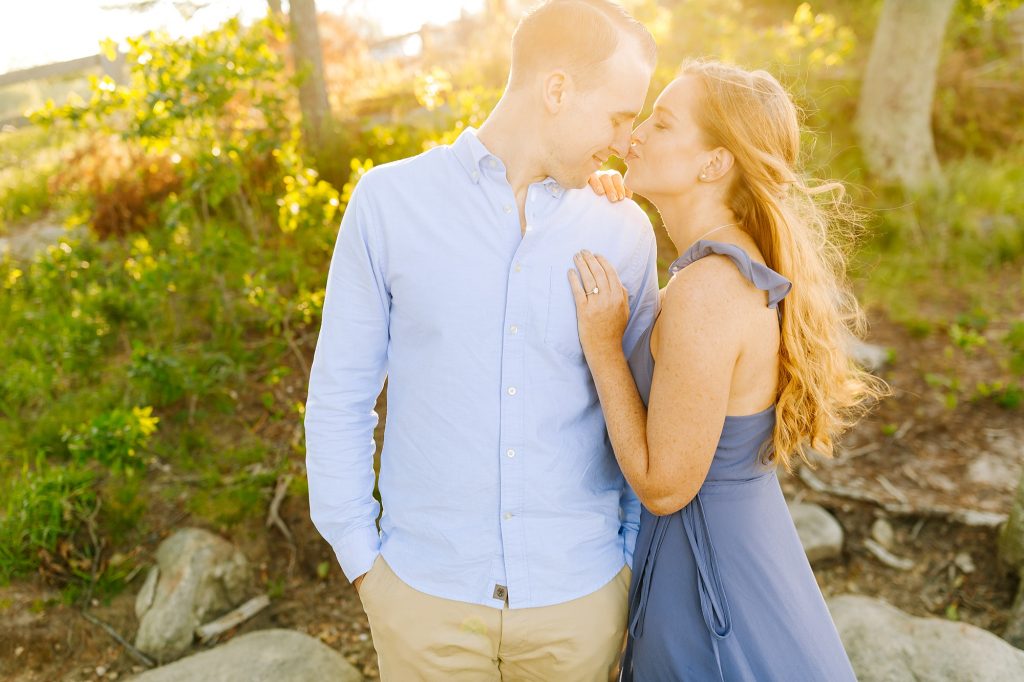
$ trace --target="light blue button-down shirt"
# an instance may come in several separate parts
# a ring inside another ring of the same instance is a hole
[[[311,372],[305,417],[311,519],[335,552],[349,581],[368,571],[379,552],[404,583],[438,597],[502,608],[506,589],[510,608],[546,606],[593,593],[631,563],[641,505],[621,474],[611,448],[596,390],[579,341],[574,301],[567,277],[574,253],[585,248],[609,258],[629,292],[630,320],[623,343],[627,352],[653,319],[657,306],[656,240],[648,218],[632,200],[613,204],[589,190],[565,190],[551,178],[529,185],[525,208],[528,227],[522,233],[515,199],[501,160],[491,155],[470,127],[452,144],[370,170],[359,182],[344,215],[329,270],[321,328]],[[378,485],[384,507],[378,533],[373,471],[375,404],[387,374],[387,415]]]

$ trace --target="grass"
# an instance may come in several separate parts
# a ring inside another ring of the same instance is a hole
[[[935,189],[915,200],[903,200],[893,195],[876,197],[870,238],[853,263],[862,301],[866,306],[880,309],[893,320],[919,331],[948,323],[949,309],[966,311],[981,309],[993,317],[1019,315],[1022,285],[1021,263],[1024,258],[1024,149],[1017,148],[990,159],[966,158],[945,163],[946,188]]]

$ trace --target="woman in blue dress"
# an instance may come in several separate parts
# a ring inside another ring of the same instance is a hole
[[[567,275],[575,297],[580,337],[604,411],[610,439],[622,471],[643,504],[631,582],[627,646],[622,667],[622,681],[848,681],[856,678],[793,525],[775,470],[806,456],[806,446],[828,456],[834,439],[885,386],[856,367],[846,352],[844,340],[861,313],[845,285],[843,257],[828,230],[842,224],[842,187],[836,183],[810,188],[798,174],[800,130],[792,99],[772,75],[713,62],[690,62],[658,98],[652,115],[636,129],[624,180],[614,173],[590,180],[597,192],[620,200],[627,185],[657,206],[679,255],[669,268],[671,279],[662,291],[658,317],[628,354],[621,342],[628,318],[628,297],[613,267],[602,256],[580,251]]]

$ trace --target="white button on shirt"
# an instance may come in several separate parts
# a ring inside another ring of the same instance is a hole
[[[375,167],[360,179],[346,208],[331,263],[305,409],[308,487],[312,522],[332,547],[349,581],[367,572],[379,552],[409,586],[434,596],[502,609],[505,592],[495,598],[495,585],[506,586],[510,609],[562,603],[594,592],[630,563],[639,523],[640,502],[624,480],[611,450],[596,390],[579,341],[574,300],[567,275],[576,252],[585,248],[609,258],[629,292],[630,316],[622,347],[628,352],[656,314],[658,291],[654,229],[633,201],[611,203],[586,188],[565,191],[551,178],[529,186],[531,235],[524,239],[517,215],[501,212],[515,202],[505,174],[479,169],[502,166],[468,128],[452,145],[436,147],[416,157]],[[387,376],[387,425],[380,462],[379,488],[384,512],[374,497],[374,404]]]

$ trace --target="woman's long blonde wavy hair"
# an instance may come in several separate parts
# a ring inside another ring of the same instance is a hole
[[[864,334],[865,320],[846,278],[846,249],[860,224],[860,214],[845,199],[845,187],[836,181],[810,185],[800,176],[800,126],[797,108],[779,81],[765,70],[750,71],[716,61],[696,60],[684,63],[680,75],[696,77],[702,87],[696,118],[710,148],[722,146],[734,155],[736,171],[726,199],[741,226],[757,244],[768,266],[789,279],[794,287],[780,305],[782,313],[779,378],[776,399],[776,423],[772,440],[765,443],[762,454],[791,470],[794,453],[810,464],[807,448],[831,458],[836,437],[855,422],[871,402],[887,392],[886,384],[857,366],[850,355],[851,340]]]

